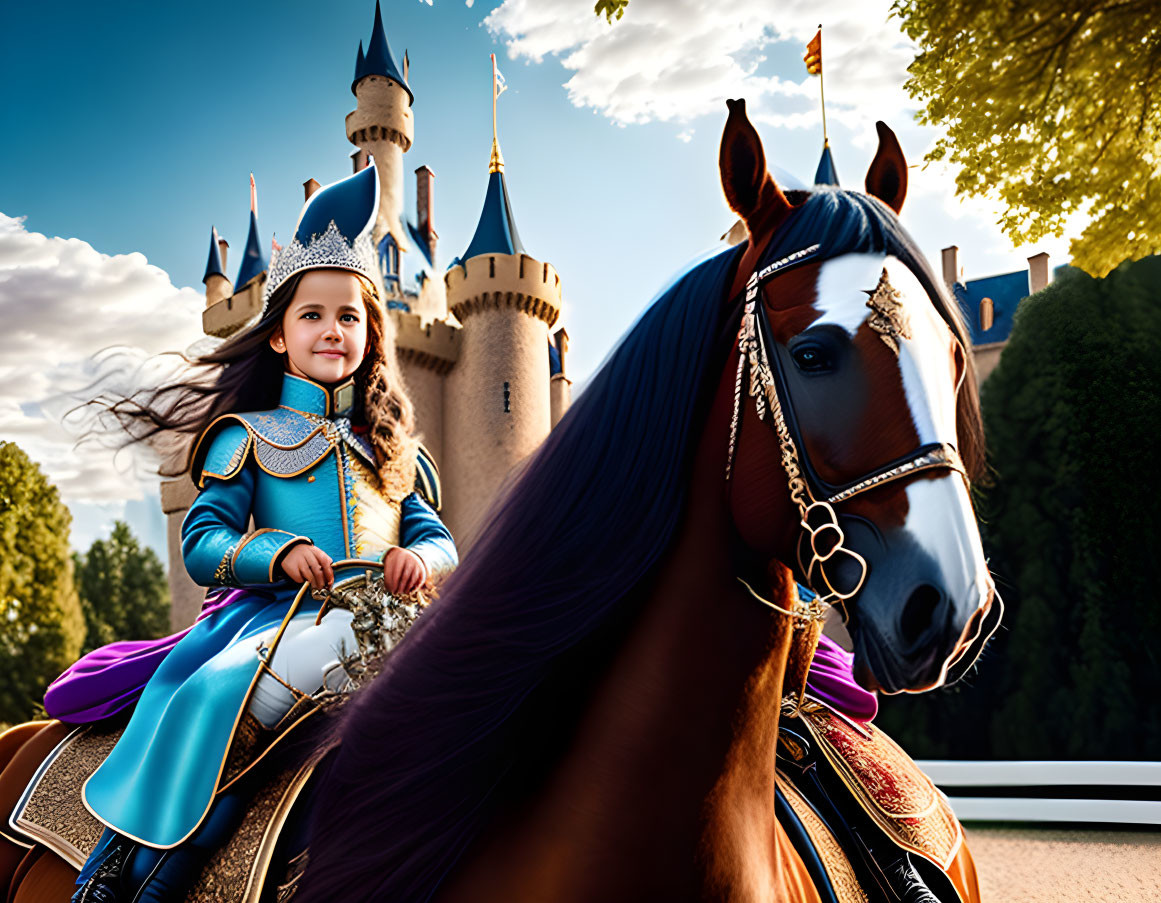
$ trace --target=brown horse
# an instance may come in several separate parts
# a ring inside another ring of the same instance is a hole
[[[925,690],[955,678],[973,662],[998,619],[965,481],[983,462],[978,403],[959,317],[895,219],[906,192],[906,165],[894,136],[883,126],[865,195],[824,189],[810,195],[784,194],[767,172],[761,143],[740,102],[733,102],[720,149],[726,199],[748,227],[749,242],[701,264],[666,292],[641,320],[500,504],[489,529],[373,685],[349,707],[314,801],[308,868],[297,899],[487,901],[846,900],[836,875],[824,876],[778,812],[787,788],[777,745],[784,712],[795,715],[812,646],[811,611],[799,602],[795,577],[842,606],[863,685],[892,692]],[[36,847],[13,858],[10,903],[67,900],[72,871]],[[962,898],[976,898],[970,855],[959,843],[945,868]],[[39,868],[39,886],[18,882]],[[890,895],[869,887],[863,899]]]
[[[828,900],[777,817],[779,712],[793,703],[802,678],[802,615],[794,577],[844,605],[861,682],[891,692],[926,690],[955,678],[974,660],[999,618],[968,495],[967,476],[981,465],[982,440],[975,386],[959,316],[895,219],[906,192],[906,165],[894,135],[883,125],[865,195],[829,190],[788,198],[768,174],[761,142],[737,100],[725,128],[719,162],[726,198],[748,227],[749,243],[693,269],[645,315],[509,493],[482,539],[364,697],[351,707],[316,807],[302,899],[471,901]],[[970,856],[963,849],[946,867],[967,899],[976,895]]]

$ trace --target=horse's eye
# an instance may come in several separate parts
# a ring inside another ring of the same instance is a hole
[[[814,343],[803,343],[792,349],[791,356],[799,370],[809,373],[818,373],[832,370],[832,362],[825,349]]]

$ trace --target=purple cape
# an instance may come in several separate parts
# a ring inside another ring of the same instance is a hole
[[[193,625],[177,633],[153,640],[115,642],[88,653],[62,673],[47,689],[44,700],[45,709],[50,716],[65,722],[80,724],[102,720],[136,703],[146,684],[169,653],[192,629]],[[242,589],[223,590],[208,592],[197,621],[230,604],[245,593]]]

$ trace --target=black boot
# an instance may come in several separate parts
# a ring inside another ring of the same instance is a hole
[[[114,844],[87,882],[77,890],[71,899],[71,903],[124,903],[125,895],[122,878],[125,863],[129,850],[127,841],[122,840]]]

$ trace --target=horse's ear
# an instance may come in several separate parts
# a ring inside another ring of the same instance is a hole
[[[730,208],[744,220],[751,236],[755,235],[759,226],[779,207],[789,210],[791,206],[768,172],[761,140],[746,114],[744,99],[727,100],[729,115],[723,133],[719,155],[719,166],[723,189]],[[774,209],[763,209],[772,204]]]
[[[902,208],[907,191],[908,179],[907,164],[898,141],[893,131],[883,121],[877,121],[876,126],[879,139],[878,149],[869,169],[865,181],[866,193],[880,199],[898,214]]]

